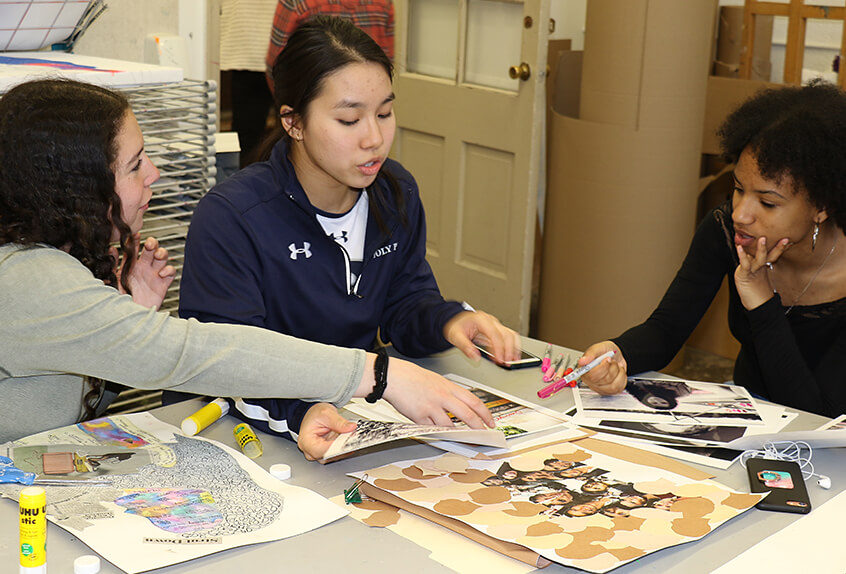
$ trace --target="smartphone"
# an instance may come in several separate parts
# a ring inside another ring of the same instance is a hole
[[[542,359],[522,349],[520,358],[514,361],[510,361],[505,363],[498,363],[494,361],[493,354],[486,349],[478,345],[475,346],[481,351],[482,356],[493,362],[504,369],[516,369],[540,366],[542,362]]]
[[[757,504],[757,508],[765,510],[805,514],[811,511],[811,506],[801,469],[796,462],[751,458],[746,460],[746,467],[752,493],[771,492],[768,496]]]

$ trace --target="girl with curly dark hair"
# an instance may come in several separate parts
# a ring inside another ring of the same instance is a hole
[[[137,235],[159,173],[144,152],[142,134],[125,98],[109,90],[73,81],[43,80],[18,85],[0,99],[0,318],[0,443],[88,418],[105,408],[101,381],[106,380],[133,387],[154,389],[171,388],[216,396],[296,397],[342,404],[353,396],[366,396],[374,387],[375,354],[313,343],[250,326],[204,324],[155,311],[174,275],[165,251],[149,238],[139,257]],[[391,360],[384,397],[413,420],[449,423],[448,411],[477,427],[494,422],[478,398],[435,374],[404,361]],[[311,409],[300,430],[299,445],[309,459],[322,456],[334,433],[352,430],[355,425],[341,418],[332,405]]]
[[[846,143],[846,93],[837,87],[817,81],[806,86],[771,89],[757,93],[729,116],[720,130],[725,159],[736,163],[732,198],[709,214],[697,230],[686,259],[658,307],[646,321],[613,340],[594,344],[580,361],[580,365],[609,350],[618,350],[615,360],[608,360],[583,378],[597,393],[614,394],[626,388],[626,374],[663,368],[680,349],[708,307],[726,276],[730,294],[729,327],[742,346],[735,365],[734,380],[756,395],[775,402],[831,417],[846,412],[846,247],[846,161],[843,156]]]

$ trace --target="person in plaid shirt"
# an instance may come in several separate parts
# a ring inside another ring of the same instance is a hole
[[[291,34],[302,22],[315,15],[324,14],[347,18],[371,37],[392,61],[394,56],[394,13],[392,0],[279,0],[276,8],[266,60],[266,77],[272,92],[273,86],[271,71],[276,59],[286,44]]]

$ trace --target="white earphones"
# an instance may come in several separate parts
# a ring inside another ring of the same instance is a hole
[[[748,450],[743,452],[740,457],[741,463],[745,468],[745,461],[749,458],[755,457],[769,459],[790,461],[795,462],[799,465],[805,481],[813,476],[818,476],[817,485],[826,490],[831,489],[832,483],[830,477],[816,473],[811,460],[813,452],[809,444],[803,441],[775,441],[764,443],[762,450]]]

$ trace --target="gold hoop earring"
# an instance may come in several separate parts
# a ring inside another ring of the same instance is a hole
[[[815,221],[814,230],[812,236],[812,251],[814,251],[816,245],[819,232],[819,223]]]

